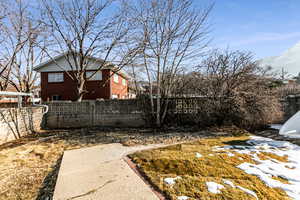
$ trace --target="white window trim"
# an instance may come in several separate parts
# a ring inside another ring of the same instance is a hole
[[[86,71],[86,77],[88,80],[89,81],[101,81],[103,79],[102,76],[102,71],[95,72],[97,73],[94,72],[96,71]],[[95,73],[92,77],[89,77],[94,73]]]
[[[115,83],[119,83],[119,75],[115,73],[113,77]]]
[[[59,83],[64,82],[64,73],[62,72],[50,72],[52,73],[48,73],[48,83]]]

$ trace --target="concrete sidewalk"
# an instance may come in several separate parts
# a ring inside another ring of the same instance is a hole
[[[161,145],[154,145],[130,147],[126,147],[120,144],[116,143],[114,144],[109,144],[75,150],[65,151],[60,168],[53,198],[55,200],[106,200],[157,200],[159,199],[137,174],[133,171],[123,159],[123,156],[131,152],[163,146]]]

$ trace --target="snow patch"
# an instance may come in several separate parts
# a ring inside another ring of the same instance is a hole
[[[236,155],[230,152],[229,152],[226,154],[230,157],[232,157]]]
[[[240,153],[246,153],[252,156],[252,158],[257,164],[248,163],[246,162],[239,165],[237,167],[242,170],[249,174],[254,175],[258,177],[268,186],[274,188],[279,188],[285,191],[287,195],[294,199],[300,199],[300,173],[298,173],[300,170],[300,162],[299,158],[300,152],[300,147],[291,143],[284,141],[277,141],[267,138],[252,136],[250,140],[246,143],[250,145],[245,149],[235,149],[234,150],[235,146],[230,146],[230,150],[231,149]],[[262,160],[256,155],[262,152],[265,152],[274,154],[280,156],[288,156],[288,162],[281,162],[275,159]],[[272,178],[273,176],[280,177],[285,179],[290,183],[286,184]]]
[[[166,184],[171,185],[175,184],[177,182],[175,181],[182,178],[179,176],[178,176],[174,178],[165,178],[164,181]]]
[[[218,194],[222,192],[219,190],[226,188],[222,185],[214,182],[206,182],[207,187],[209,192],[216,194]]]
[[[257,200],[258,198],[255,192],[252,191],[243,187],[239,186],[235,186],[233,182],[229,181],[230,180],[223,179],[223,182],[227,185],[231,186],[233,188],[237,188],[252,196],[254,196]]]
[[[197,152],[196,154],[195,154],[197,158],[201,158],[203,156],[201,154]]]
[[[250,155],[257,164],[253,164],[245,162],[237,166],[240,169],[244,171],[249,174],[254,175],[258,177],[268,186],[274,188],[279,188],[285,191],[288,196],[294,199],[300,200],[300,161],[299,157],[300,153],[300,148],[299,146],[286,141],[277,141],[267,138],[255,136],[251,136],[244,146],[240,145],[215,146],[212,151],[219,151],[228,152],[228,150],[242,154]],[[280,156],[287,156],[288,162],[282,162],[275,159],[261,160],[257,155],[264,152],[274,154]],[[283,183],[277,180],[273,179],[274,176],[279,177],[286,179],[288,183]],[[239,157],[240,161],[242,159]],[[227,185],[229,184],[227,181]]]
[[[177,199],[180,200],[187,200],[191,198],[187,196],[186,196],[178,196]]]
[[[252,196],[254,196],[257,200],[258,198],[255,192],[252,191],[243,187],[239,186],[237,186],[237,188]]]
[[[231,187],[235,188],[235,187],[234,183],[228,180],[224,179],[223,178],[223,182],[227,185],[231,186]]]

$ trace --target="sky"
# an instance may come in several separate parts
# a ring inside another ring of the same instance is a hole
[[[256,58],[262,58],[270,56],[277,56],[300,41],[300,0],[213,0],[194,0],[195,6],[202,6],[214,2],[214,8],[211,13],[209,20],[210,28],[211,29],[210,36],[213,41],[209,44],[214,48],[227,48],[235,50],[244,50],[253,52]]]
[[[207,5],[214,3],[214,7],[209,16],[210,34],[211,41],[210,48],[216,48],[251,51],[257,59],[263,58],[271,56],[276,56],[280,55],[285,51],[293,46],[298,42],[300,42],[300,0],[193,0],[195,7],[204,7]],[[33,1],[27,0],[30,2],[35,2]]]

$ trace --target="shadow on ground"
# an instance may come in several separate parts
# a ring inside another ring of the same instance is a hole
[[[56,183],[60,166],[61,165],[62,157],[62,155],[57,161],[53,168],[52,169],[45,178],[42,184],[40,190],[39,188],[38,196],[37,196],[36,200],[51,200],[53,196]]]

